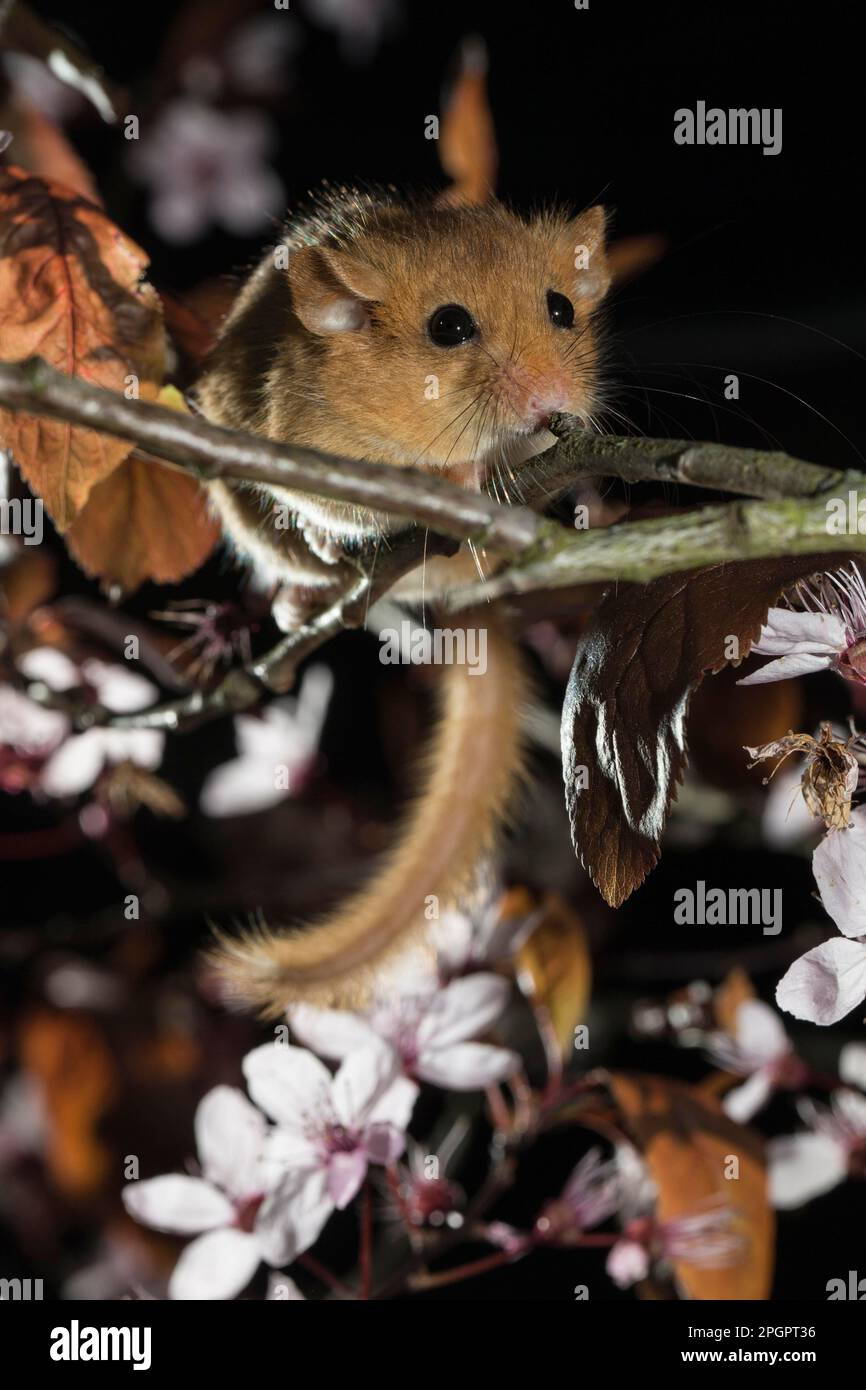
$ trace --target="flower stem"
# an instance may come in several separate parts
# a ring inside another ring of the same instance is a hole
[[[423,1271],[411,1275],[408,1281],[409,1287],[415,1290],[427,1290],[442,1287],[484,1274],[489,1271],[520,1259],[530,1248],[528,1243],[525,1250],[512,1251],[500,1250],[490,1255],[439,1273],[430,1273]]]
[[[359,1257],[360,1275],[359,1300],[369,1300],[372,1281],[372,1233],[373,1229],[372,1210],[372,1197],[369,1184],[365,1183],[362,1193],[360,1213],[360,1246]]]
[[[350,1297],[350,1291],[345,1283],[338,1278],[330,1269],[309,1252],[297,1256],[297,1263],[304,1268],[321,1282],[342,1297]]]

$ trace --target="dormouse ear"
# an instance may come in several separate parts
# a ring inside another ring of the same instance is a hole
[[[610,285],[611,277],[605,251],[605,236],[606,212],[600,205],[596,205],[571,221],[567,226],[562,236],[563,250],[570,258],[572,273],[572,288],[576,301],[590,311],[603,299]]]
[[[366,326],[369,320],[369,303],[384,296],[385,284],[382,274],[355,256],[341,250],[321,247],[304,247],[293,253],[289,258],[288,274],[291,287],[294,311],[301,323],[312,333],[322,335],[356,331]]]

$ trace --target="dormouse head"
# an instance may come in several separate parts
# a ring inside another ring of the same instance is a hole
[[[330,412],[363,440],[371,457],[384,457],[398,463],[440,467],[465,483],[477,482],[501,455],[512,460],[538,451],[551,413],[563,410],[585,418],[594,406],[598,362],[592,318],[610,283],[604,248],[604,211],[596,206],[574,218],[549,212],[523,220],[501,205],[465,209],[415,208],[387,205],[369,210],[348,233],[293,251],[288,268],[294,315],[316,341],[320,362],[319,386]]]

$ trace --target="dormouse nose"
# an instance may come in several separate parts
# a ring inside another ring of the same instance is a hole
[[[511,375],[509,396],[516,413],[532,428],[545,427],[553,413],[567,408],[569,398],[568,385],[557,371],[543,372],[515,373]]]
[[[537,427],[547,426],[551,416],[554,412],[563,410],[567,403],[566,392],[564,386],[553,383],[532,392],[526,402],[526,411],[528,419]]]

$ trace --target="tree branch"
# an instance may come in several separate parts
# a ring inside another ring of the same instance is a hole
[[[738,501],[651,519],[619,523],[606,529],[569,535],[511,563],[508,568],[482,584],[453,592],[448,603],[454,610],[477,603],[543,589],[610,581],[644,583],[664,575],[718,563],[799,554],[866,551],[866,534],[829,532],[826,499],[822,496],[765,501]],[[866,499],[866,476],[845,473],[846,487]]]
[[[640,582],[706,564],[788,554],[866,550],[866,535],[829,533],[826,500],[831,491],[866,492],[864,475],[825,468],[780,453],[701,443],[592,435],[567,416],[552,422],[558,443],[521,470],[518,486],[525,501],[539,507],[580,479],[608,473],[629,481],[659,481],[748,494],[762,500],[733,502],[588,532],[571,530],[525,506],[503,506],[487,495],[468,492],[428,473],[339,458],[228,429],[145,402],[135,401],[56,372],[38,357],[16,364],[0,364],[0,406],[59,419],[120,438],[205,480],[227,478],[310,492],[397,515],[428,530],[404,529],[350,557],[350,576],[330,605],[252,664],[233,670],[216,687],[131,716],[92,711],[88,722],[179,730],[216,716],[253,707],[267,693],[289,689],[298,663],[340,630],[362,624],[370,606],[427,555],[453,553],[459,540],[469,540],[504,555],[511,563],[483,584],[470,587],[451,597],[452,609],[500,598],[610,580]]]
[[[13,410],[57,419],[127,440],[152,455],[180,466],[203,481],[229,478],[236,481],[264,483],[352,503],[428,526],[436,531],[500,551],[517,555],[539,538],[548,523],[526,507],[503,507],[485,495],[469,492],[426,472],[344,459],[299,446],[287,446],[248,432],[233,430],[147,402],[135,400],[60,373],[37,357],[16,364],[0,363],[0,405]]]
[[[602,436],[574,430],[572,417],[557,415],[550,426],[559,439],[555,459],[572,484],[585,476],[612,475],[629,482],[649,481],[675,483],[769,499],[817,496],[844,484],[846,473],[809,463],[781,452],[741,448],[715,443],[636,438],[629,436]]]

